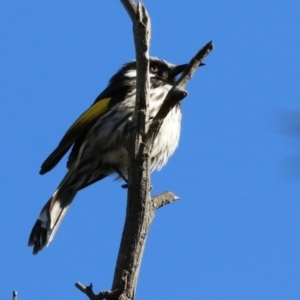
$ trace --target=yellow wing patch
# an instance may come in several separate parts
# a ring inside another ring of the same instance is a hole
[[[86,134],[88,130],[92,127],[98,117],[102,115],[107,112],[109,103],[111,99],[111,97],[107,98],[103,98],[94,104],[79,117],[69,129],[63,137],[58,146],[49,156],[44,162],[41,167],[40,174],[44,174],[52,169],[60,160],[66,153],[76,140]]]
[[[69,129],[66,133],[66,136],[73,131],[77,131],[77,129],[79,129],[86,126],[84,126],[84,125],[93,123],[98,117],[102,115],[107,111],[109,102],[110,102],[111,98],[104,98],[93,105],[80,116]]]

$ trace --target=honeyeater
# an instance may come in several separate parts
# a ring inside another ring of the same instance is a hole
[[[78,191],[110,175],[115,174],[126,180],[128,156],[126,146],[132,122],[136,97],[136,61],[126,63],[111,79],[107,87],[96,99],[94,103],[75,121],[62,138],[57,147],[42,164],[40,174],[44,174],[52,170],[66,153],[71,149],[67,163],[67,173],[50,199],[44,206],[31,232],[28,245],[33,247],[33,253],[36,254],[51,242],[61,222]],[[149,118],[155,117],[174,81],[176,76],[183,72],[186,65],[175,65],[151,56],[149,65],[150,83]],[[182,114],[178,103],[168,114],[164,121],[154,142],[151,158],[151,172],[164,166],[177,147],[179,139]]]

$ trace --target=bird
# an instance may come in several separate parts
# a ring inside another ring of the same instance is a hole
[[[43,163],[39,173],[44,174],[52,170],[67,152],[71,149],[67,162],[67,173],[49,200],[43,207],[37,220],[33,227],[29,237],[28,245],[33,247],[33,254],[36,254],[49,244],[52,240],[77,193],[92,184],[101,180],[110,175],[114,175],[126,181],[127,176],[128,156],[126,146],[132,126],[132,120],[135,107],[137,70],[136,69],[136,61],[132,61],[123,65],[116,74],[111,77],[107,86],[90,107],[84,112],[79,117],[66,132],[56,148]],[[175,65],[156,57],[150,57],[149,62],[150,88],[149,113],[149,119],[154,118],[162,104],[167,94],[175,82],[177,76],[182,73],[187,64]],[[180,102],[172,109],[165,118],[155,140],[151,154],[150,172],[161,169],[166,163],[177,147],[179,142],[182,116]]]

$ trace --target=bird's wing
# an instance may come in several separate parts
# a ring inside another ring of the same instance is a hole
[[[106,98],[110,97],[107,110],[108,111],[113,107],[124,100],[125,99],[128,92],[132,92],[135,87],[129,84],[114,84],[110,83],[108,87],[97,97],[93,104],[94,105],[96,105],[104,99],[102,98]],[[73,146],[68,159],[67,164],[67,168],[71,168],[71,167],[76,160],[77,160],[78,154],[85,139],[85,135],[81,135],[81,137],[76,140]]]
[[[99,117],[107,112],[111,106],[110,103],[112,97],[103,98],[99,99],[103,92],[97,99],[92,106],[88,109],[76,120],[63,137],[58,146],[49,156],[44,162],[41,167],[40,174],[44,174],[52,169],[61,159],[67,152],[70,148],[78,139],[80,140],[89,130],[94,124]]]

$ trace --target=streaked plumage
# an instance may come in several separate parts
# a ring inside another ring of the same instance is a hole
[[[76,194],[80,190],[112,174],[116,174],[116,168],[126,177],[127,171],[127,157],[126,144],[129,134],[135,103],[136,81],[136,63],[134,61],[126,64],[111,78],[107,88],[99,95],[91,107],[80,116],[65,134],[57,147],[44,162],[39,173],[44,174],[52,169],[72,147],[67,164],[68,171],[57,189],[43,208],[38,219],[33,228],[29,238],[29,246],[33,246],[33,254],[37,253],[53,239],[54,235]],[[154,144],[151,156],[151,170],[160,169],[174,152],[178,145],[181,120],[181,111],[179,103],[169,113],[162,125]],[[149,113],[150,117],[154,117],[158,111],[173,83],[176,76],[182,72],[185,65],[176,66],[156,58],[151,58],[150,67],[150,92]]]

